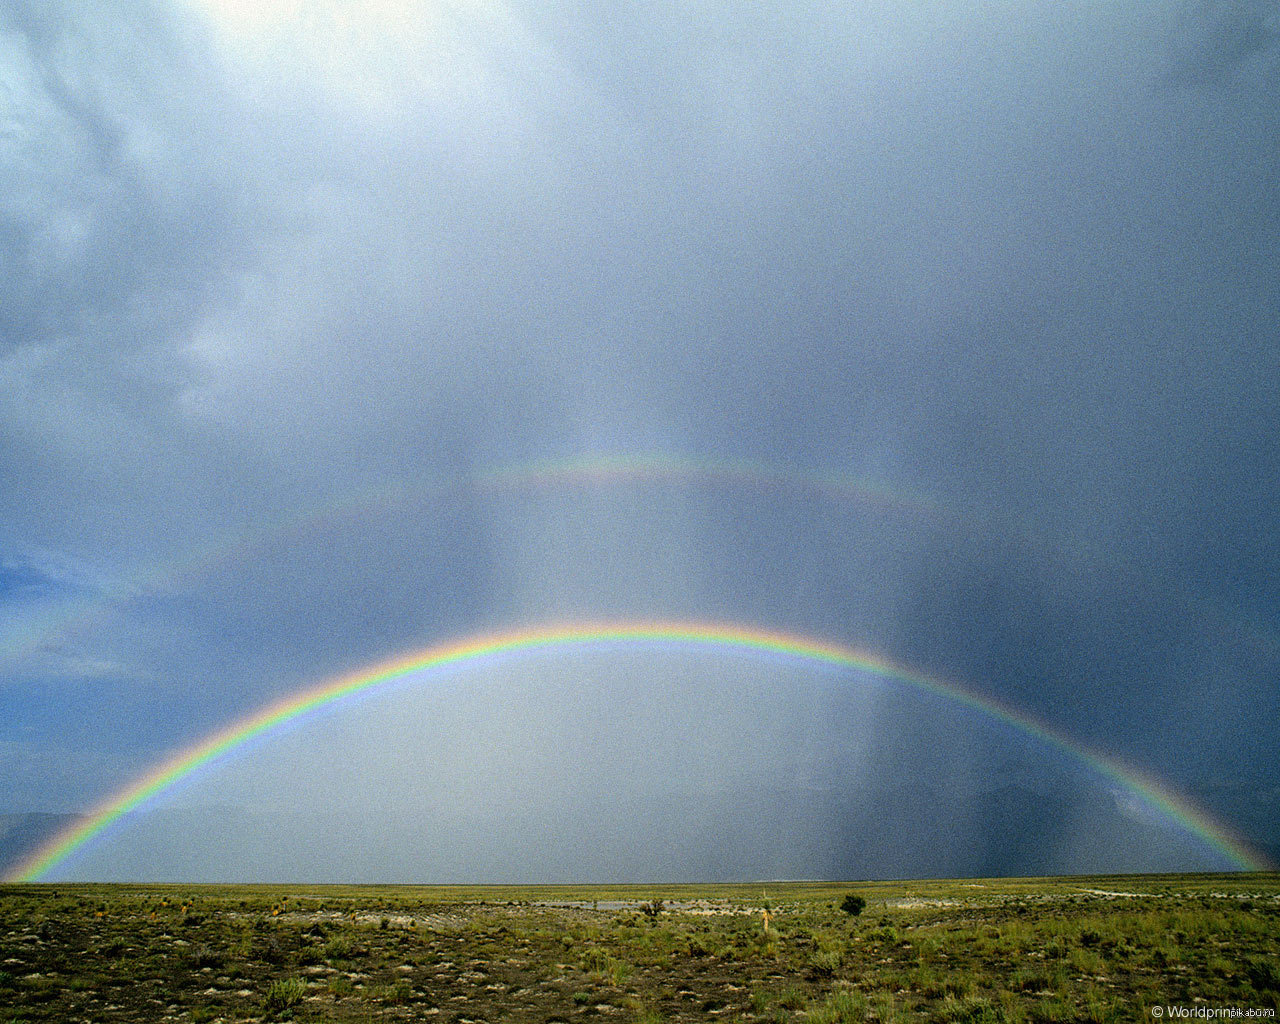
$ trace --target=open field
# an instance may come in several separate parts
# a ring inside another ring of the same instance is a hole
[[[1280,874],[834,883],[526,887],[87,885],[0,886],[0,1021],[441,1021],[790,1021],[829,1024],[839,1021],[1038,1022],[1151,1020],[1151,1005],[1275,1007],[1280,996]],[[849,892],[868,903],[859,917],[840,909]]]

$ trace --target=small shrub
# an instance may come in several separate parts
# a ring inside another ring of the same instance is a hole
[[[841,990],[831,994],[823,1004],[809,1011],[807,1021],[811,1024],[859,1024],[865,1020],[868,1002],[863,994],[855,990]]]
[[[1035,1024],[1059,1024],[1072,1019],[1074,1015],[1074,1008],[1068,1000],[1060,997],[1056,997],[1049,999],[1044,999],[1030,1009],[1030,1020]]]
[[[801,989],[793,985],[782,990],[777,997],[777,1004],[784,1009],[799,1009],[805,1006],[807,1002],[807,998]]]
[[[614,986],[620,987],[632,973],[633,969],[632,965],[624,961],[614,959],[608,966],[607,971],[607,975]]]
[[[274,980],[268,988],[264,1000],[264,1009],[269,1013],[275,1013],[296,1006],[305,998],[306,990],[306,983],[302,979],[294,977]]]
[[[327,960],[342,960],[350,958],[353,954],[353,945],[350,937],[343,934],[337,934],[328,939],[321,948],[322,956]]]
[[[843,961],[843,957],[841,953],[835,950],[826,949],[816,951],[810,958],[810,969],[816,975],[822,977],[830,977],[839,969]]]
[[[1044,971],[1030,970],[1018,970],[1012,977],[1010,987],[1013,991],[1028,993],[1035,993],[1043,991],[1052,991],[1053,987]]]
[[[113,959],[119,956],[125,950],[125,943],[119,938],[113,938],[104,944],[99,951],[102,956]]]
[[[851,893],[846,895],[841,905],[843,911],[851,916],[858,916],[862,913],[866,906],[866,899],[856,894]]]
[[[1280,993],[1280,971],[1274,963],[1260,960],[1253,960],[1248,963],[1245,970],[1246,976],[1257,993],[1261,995]]]
[[[968,998],[960,1000],[948,997],[934,1016],[934,1020],[942,1024],[1002,1024],[1007,1020],[1003,1008],[985,999],[975,998]]]
[[[322,952],[316,945],[309,945],[301,948],[297,956],[297,961],[299,965],[308,966],[319,964],[323,959]]]
[[[406,981],[402,980],[391,984],[374,985],[365,990],[364,995],[367,1000],[394,1005],[402,1005],[410,1000],[413,994],[412,986]]]
[[[586,950],[582,959],[582,970],[591,973],[603,973],[607,968],[611,958],[603,949],[593,947]]]
[[[190,956],[191,964],[198,969],[207,968],[220,968],[225,962],[224,956],[216,949],[206,944],[200,944],[192,950]]]

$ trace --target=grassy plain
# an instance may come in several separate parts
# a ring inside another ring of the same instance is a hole
[[[542,1021],[728,1021],[811,1022],[927,1020],[947,1024],[1151,1021],[1151,1005],[1275,1007],[1280,996],[1280,874],[831,883],[530,887],[75,885],[0,886],[0,1022],[147,1021]],[[860,917],[839,909],[849,892],[868,901]]]

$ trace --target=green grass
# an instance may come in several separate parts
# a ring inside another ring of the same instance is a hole
[[[263,1008],[269,1014],[294,1007],[306,997],[307,987],[304,980],[294,977],[273,980],[268,987],[263,1000]]]
[[[811,1024],[860,1024],[865,1019],[867,1008],[867,999],[860,991],[843,989],[831,993],[821,1004],[810,1007],[806,1019]]]
[[[1156,1004],[1274,1006],[1280,994],[1280,879],[1273,874],[769,885],[770,931],[761,928],[761,886],[350,887],[33,885],[0,887],[0,1023],[174,1019],[178,1021],[437,1019],[540,1021],[598,1016],[626,1020],[835,1023],[847,1020],[952,1024],[1113,1024]],[[850,892],[868,900],[864,914],[851,917],[840,906]],[[1122,899],[1090,891],[1139,893]]]

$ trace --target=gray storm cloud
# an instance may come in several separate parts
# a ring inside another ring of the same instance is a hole
[[[0,4],[0,560],[2,772],[16,811],[83,809],[163,755],[283,694],[403,649],[522,623],[611,616],[737,620],[815,634],[879,650],[1025,711],[1187,790],[1262,845],[1280,843],[1262,750],[1275,732],[1280,562],[1267,512],[1276,506],[1277,157],[1280,39],[1269,3],[1024,3],[1011,12],[956,4],[614,6],[369,3],[357,15],[336,4],[27,4]],[[853,870],[845,848],[893,873],[891,850],[926,849],[910,871],[1142,863],[1143,821],[1106,849],[1090,839],[1125,817],[1106,790],[1069,767],[1028,777],[995,732],[933,764],[928,714],[905,716],[879,698],[862,709],[894,754],[858,761],[858,731],[813,741],[797,718],[742,779],[720,742],[738,727],[700,703],[731,670],[701,665],[686,689],[667,692],[667,760],[707,739],[699,772],[735,781],[738,808],[766,791],[758,772],[831,750],[792,829],[817,837],[794,869]],[[487,471],[575,455],[755,461],[797,478],[837,470],[930,498],[927,509],[700,478],[485,489]],[[460,691],[455,731],[437,739],[440,807],[461,733],[492,727],[492,750],[527,751],[517,720]],[[669,774],[627,759],[637,746],[600,705],[581,733],[613,737],[633,804],[658,821]],[[785,857],[688,835],[653,862],[782,871]],[[580,698],[550,683],[532,697],[572,758],[519,768],[552,792],[583,751],[563,724]],[[484,856],[493,873],[570,872],[579,833],[543,834],[544,860],[506,863],[494,810]],[[1040,791],[1077,830],[1035,844],[985,821],[1014,821]],[[925,842],[930,799],[955,791],[955,861]],[[228,778],[203,790],[205,803],[270,817]],[[388,761],[335,784],[334,805],[393,772]],[[403,836],[361,871],[382,878],[402,862]],[[856,840],[896,799],[914,818]],[[251,863],[266,878],[289,844],[273,838]],[[912,771],[920,785],[890,798],[875,778]],[[641,669],[630,664],[592,684],[614,695]],[[776,811],[803,774],[789,768],[765,802]],[[347,742],[328,732],[296,757],[327,757]],[[572,787],[560,796],[580,819],[595,799]],[[288,794],[289,761],[273,754],[278,791]],[[403,793],[387,816],[419,821]],[[549,820],[534,793],[521,820]]]

